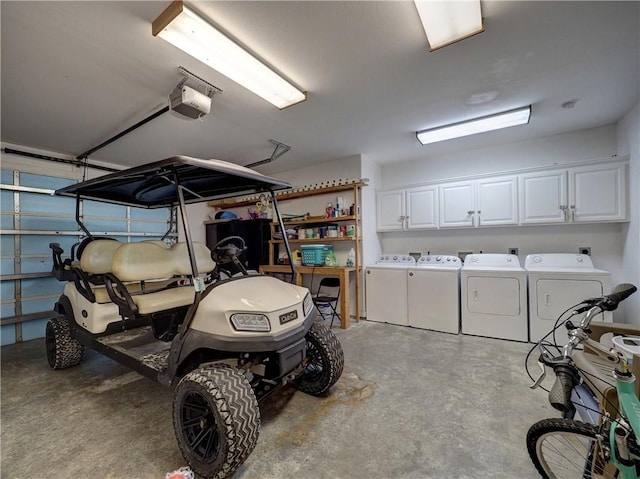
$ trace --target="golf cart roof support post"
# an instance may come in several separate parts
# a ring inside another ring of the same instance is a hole
[[[182,189],[179,179],[178,173],[174,170],[174,180],[177,191],[180,212],[184,230],[186,243],[190,261],[195,289],[197,293],[201,291],[201,285],[199,281],[198,269],[197,266],[191,238],[189,226],[186,213],[186,206]]]
[[[169,221],[168,228],[164,235],[161,237],[161,241],[163,241],[170,236],[174,228],[175,214],[176,214],[175,210],[175,206],[171,206],[169,209]],[[177,229],[176,227],[176,231],[177,233]]]
[[[81,204],[80,195],[79,191],[76,195],[76,205],[75,218],[77,223],[80,227],[86,234],[88,237],[92,237],[91,233],[89,231],[83,223],[80,217],[80,212]]]
[[[275,212],[282,235],[284,245],[291,269],[291,283],[296,284],[296,277],[297,273],[295,267],[290,247],[288,240],[284,223],[279,209],[277,200],[276,195],[274,190],[270,190],[274,212]]]

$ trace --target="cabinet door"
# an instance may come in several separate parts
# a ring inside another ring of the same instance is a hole
[[[406,190],[406,217],[408,229],[420,229],[437,228],[438,224],[437,212],[438,198],[437,199],[438,186],[430,186],[428,187],[419,187]]]
[[[439,186],[440,196],[440,207],[439,224],[441,228],[448,227],[471,227],[475,226],[474,182],[457,182],[443,184]]]
[[[404,228],[405,212],[405,201],[404,190],[397,190],[393,191],[381,192],[377,194],[377,231],[383,231],[401,230]]]
[[[489,178],[477,180],[476,185],[476,196],[477,222],[478,226],[497,225],[506,225],[517,224],[518,211],[517,184],[517,177],[513,176],[504,176],[506,177]]]
[[[579,222],[586,221],[620,221],[626,219],[625,166],[620,164],[588,166],[569,169],[570,196],[572,200],[569,205],[569,212],[571,221]]]
[[[567,221],[567,173],[563,170],[555,170],[524,174],[519,176],[520,224],[563,223]]]

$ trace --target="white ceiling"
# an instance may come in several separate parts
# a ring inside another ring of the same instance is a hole
[[[170,2],[125,1],[113,2],[0,2],[1,26],[2,141],[78,155],[167,105],[167,96],[179,81],[178,66],[182,66],[224,90],[223,94],[215,97],[212,112],[201,121],[181,120],[167,113],[92,155],[91,159],[132,166],[178,154],[223,159],[243,165],[269,157],[274,147],[267,141],[272,138],[291,146],[292,150],[260,171],[271,173],[358,154],[380,164],[438,156],[445,153],[594,127],[614,123],[640,100],[640,1],[596,2],[481,1],[486,32],[432,53],[428,51],[426,39],[413,3],[404,1],[194,2],[188,3],[308,92],[308,101],[281,111],[151,34],[151,22]],[[415,138],[415,131],[526,105],[533,104],[531,124],[422,147]],[[573,109],[560,108],[567,100],[579,100]]]

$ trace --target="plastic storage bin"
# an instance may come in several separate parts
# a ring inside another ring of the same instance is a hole
[[[302,264],[306,266],[324,266],[326,257],[333,249],[333,245],[319,244],[317,245],[301,245],[302,255]]]

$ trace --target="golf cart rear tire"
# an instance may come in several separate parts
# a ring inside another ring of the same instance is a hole
[[[252,452],[257,442],[260,424],[260,415],[256,398],[250,385],[244,374],[237,369],[225,364],[214,364],[194,370],[182,378],[177,387],[173,403],[173,414],[174,430],[178,444],[185,459],[195,473],[204,478],[220,479],[230,477]]]
[[[83,358],[85,350],[84,346],[75,339],[71,337],[68,321],[65,317],[59,316],[48,321],[46,326],[45,335],[45,342],[48,362],[52,369],[64,369],[79,364]]]
[[[321,395],[337,382],[343,372],[344,362],[344,354],[340,342],[333,332],[322,321],[315,321],[306,336],[307,344],[307,358],[308,362],[304,372],[295,379],[293,385],[299,390],[308,394],[316,396]]]

